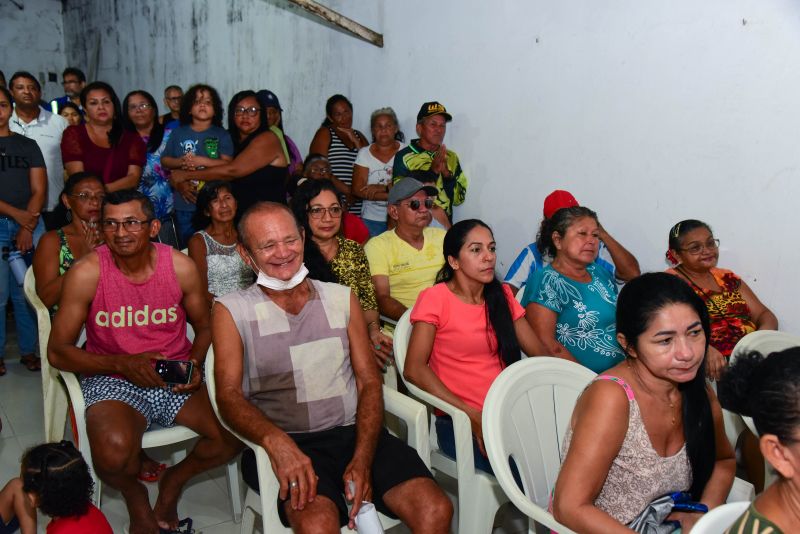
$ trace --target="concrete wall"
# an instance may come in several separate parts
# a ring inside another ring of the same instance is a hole
[[[9,80],[14,71],[27,70],[38,78],[43,90],[43,98],[48,100],[62,95],[61,73],[66,66],[65,61],[62,4],[61,0],[15,0],[3,3],[0,18],[0,34],[2,41],[0,48],[0,68]],[[48,82],[50,72],[57,75],[57,82]]]
[[[800,260],[797,244],[798,144],[800,117],[800,5],[790,0],[722,0],[661,2],[625,0],[438,1],[328,1],[328,5],[385,35],[386,48],[378,49],[298,13],[281,0],[175,0],[169,3],[152,0],[110,1],[69,0],[65,14],[67,59],[84,64],[97,35],[101,35],[100,74],[123,92],[139,86],[158,93],[166,84],[209,80],[228,98],[236,89],[270,87],[282,98],[288,133],[305,149],[323,116],[324,99],[339,91],[354,101],[356,125],[366,132],[369,111],[387,104],[397,109],[406,132],[413,135],[413,118],[421,102],[438,98],[455,115],[445,142],[460,153],[471,183],[467,201],[456,217],[481,217],[495,227],[503,272],[517,251],[534,237],[544,196],[555,188],[571,189],[581,202],[597,210],[605,227],[636,254],[645,270],[662,270],[668,229],[681,218],[696,217],[711,223],[722,242],[720,265],[737,270],[776,313],[786,329],[800,330],[800,314],[792,306],[793,268]]]

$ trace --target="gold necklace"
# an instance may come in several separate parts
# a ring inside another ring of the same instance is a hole
[[[667,400],[660,399],[650,388],[646,386],[642,379],[640,377],[637,370],[631,365],[629,360],[626,359],[626,363],[628,367],[633,373],[637,381],[642,388],[652,397],[668,405],[670,410],[671,422],[672,426],[675,426],[677,423],[676,416],[675,403],[667,396]]]

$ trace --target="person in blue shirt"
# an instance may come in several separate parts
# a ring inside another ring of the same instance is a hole
[[[625,282],[639,275],[640,271],[637,259],[619,243],[600,224],[599,228],[600,236],[599,252],[595,261],[598,265],[606,270],[619,282]],[[503,281],[512,287],[515,293],[525,287],[527,281],[533,273],[544,268],[550,261],[542,255],[535,242],[525,247],[518,255],[508,270]],[[578,202],[570,192],[562,190],[555,190],[545,198],[543,212],[544,217],[542,224],[561,208],[579,206]]]
[[[67,67],[62,74],[62,83],[65,94],[51,101],[50,106],[50,110],[55,114],[59,114],[66,103],[70,102],[77,107],[83,118],[84,112],[80,99],[80,95],[86,84],[86,76],[80,69],[73,67]]]
[[[596,263],[600,240],[600,227],[595,212],[585,207],[573,206],[559,210],[543,224],[537,246],[552,261],[542,269],[533,272],[527,282],[521,302],[526,308],[526,317],[550,355],[578,362],[599,374],[623,360],[624,354],[616,339],[616,304],[618,287],[612,274]]]

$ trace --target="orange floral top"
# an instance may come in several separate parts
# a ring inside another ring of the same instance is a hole
[[[711,329],[710,345],[717,349],[724,357],[729,357],[735,345],[741,338],[758,329],[753,320],[751,311],[740,291],[742,280],[736,274],[729,270],[717,268],[712,268],[711,273],[723,291],[717,292],[705,289],[700,287],[676,269],[668,269],[667,272],[678,276],[689,284],[695,292],[705,303],[710,317]]]

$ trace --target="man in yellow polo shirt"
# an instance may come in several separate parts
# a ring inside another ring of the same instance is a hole
[[[442,247],[445,231],[439,228],[432,228],[428,226],[431,221],[431,208],[438,192],[435,187],[424,185],[415,179],[406,177],[398,181],[391,189],[388,196],[388,214],[396,223],[396,227],[369,240],[365,246],[381,315],[397,320],[409,308],[413,307],[419,292],[434,284],[436,275],[443,265],[444,260]]]

